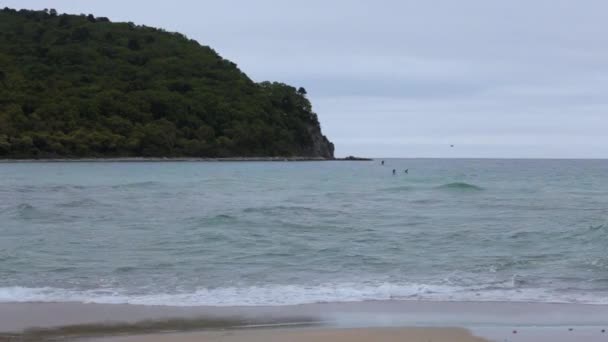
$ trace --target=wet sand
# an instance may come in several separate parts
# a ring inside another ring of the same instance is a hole
[[[348,337],[364,328],[375,333],[385,330],[388,338],[397,332],[410,334],[414,331],[401,327],[428,327],[421,331],[438,337],[432,341],[441,341],[432,328],[439,327],[462,327],[487,340],[521,342],[545,340],[549,341],[608,341],[608,334],[600,332],[608,329],[608,305],[552,304],[501,302],[434,302],[412,301],[373,301],[365,302],[313,304],[288,306],[197,307],[144,306],[120,304],[40,303],[0,303],[0,337],[27,337],[31,340],[41,340],[45,337],[90,337],[147,335],[145,341],[161,341],[169,335],[158,334],[164,332],[183,332],[174,341],[191,341],[187,338],[221,338],[224,341],[239,341],[225,338],[239,338],[245,332],[250,335],[252,328],[264,338],[271,338],[266,333],[294,334],[319,332],[318,341],[322,341],[328,330]],[[375,337],[369,341],[384,341]],[[281,340],[286,335],[275,335]],[[297,341],[298,335],[288,341]],[[126,341],[144,341],[135,339]]]
[[[398,342],[479,342],[483,341],[510,342],[537,342],[541,341],[562,342],[580,341],[591,342],[597,342],[608,341],[608,336],[603,328],[586,326],[573,328],[559,327],[518,327],[511,329],[504,327],[488,327],[469,330],[461,328],[441,328],[433,327],[419,328],[361,328],[339,329],[291,329],[235,330],[188,333],[177,333],[114,337],[83,340],[82,342],[223,342],[286,342]]]
[[[134,323],[143,321],[175,319],[187,320],[192,319],[236,320],[246,323],[314,323],[342,328],[364,327],[417,326],[510,326],[526,325],[547,326],[570,325],[579,326],[606,325],[608,321],[608,305],[557,304],[504,302],[437,302],[415,301],[371,301],[365,302],[312,304],[284,306],[198,307],[150,306],[120,304],[44,303],[0,303],[0,332],[18,332],[28,328],[37,327],[51,328],[72,325],[107,323]]]
[[[488,340],[473,336],[466,329],[450,328],[369,328],[367,329],[336,329],[314,330],[250,330],[194,333],[186,334],[146,335],[93,340],[89,342],[163,342],[167,341],[182,342],[309,342],[387,342],[406,341],[459,342],[484,342]]]

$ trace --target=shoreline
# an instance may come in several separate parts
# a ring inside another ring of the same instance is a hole
[[[240,157],[218,158],[199,158],[177,157],[173,158],[143,157],[119,157],[115,158],[52,158],[30,159],[0,159],[0,163],[59,163],[98,162],[123,162],[127,163],[132,162],[299,162],[322,161],[370,161],[375,160],[370,158],[349,157],[343,158],[335,158],[331,159],[319,157]]]
[[[597,333],[602,329],[608,329],[608,305],[592,304],[565,304],[510,302],[435,302],[413,301],[372,301],[366,302],[326,303],[282,306],[236,307],[219,307],[205,306],[193,307],[149,306],[122,304],[45,303],[0,303],[0,339],[10,337],[31,338],[35,340],[54,337],[93,338],[168,333],[192,333],[211,330],[258,329],[311,329],[316,331],[331,329],[358,329],[436,327],[455,327],[485,331],[486,336],[492,336],[516,329],[546,328],[552,331],[562,331],[565,327]]]

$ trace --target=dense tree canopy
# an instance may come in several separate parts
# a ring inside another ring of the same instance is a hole
[[[222,58],[213,50],[179,34],[129,23],[113,23],[105,18],[59,14],[54,10],[32,11],[5,9],[0,11],[0,158],[104,157],[135,156],[173,157],[180,156],[215,157],[246,156],[290,156],[333,157],[333,146],[321,133],[317,117],[306,97],[306,90],[279,83],[255,83],[239,70],[235,64]]]

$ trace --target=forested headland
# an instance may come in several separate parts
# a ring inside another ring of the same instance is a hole
[[[319,121],[311,106],[304,88],[296,88],[282,83],[254,82],[233,63],[223,58],[211,48],[179,34],[131,23],[113,23],[107,18],[84,15],[59,14],[54,10],[33,11],[6,9],[0,10],[0,158],[169,157],[314,157],[333,158],[333,145],[321,132]]]

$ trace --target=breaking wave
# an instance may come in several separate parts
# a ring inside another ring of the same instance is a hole
[[[511,282],[503,284],[489,284],[469,287],[446,285],[380,283],[370,284],[344,283],[313,285],[277,285],[242,287],[200,288],[192,292],[144,294],[129,294],[119,289],[103,289],[82,291],[47,287],[40,288],[10,287],[0,288],[0,302],[6,303],[27,302],[69,302],[174,306],[273,306],[339,302],[353,302],[387,300],[467,301],[504,301],[566,303],[608,304],[607,296],[588,294],[581,296],[581,294],[570,295],[536,288],[520,288]]]

